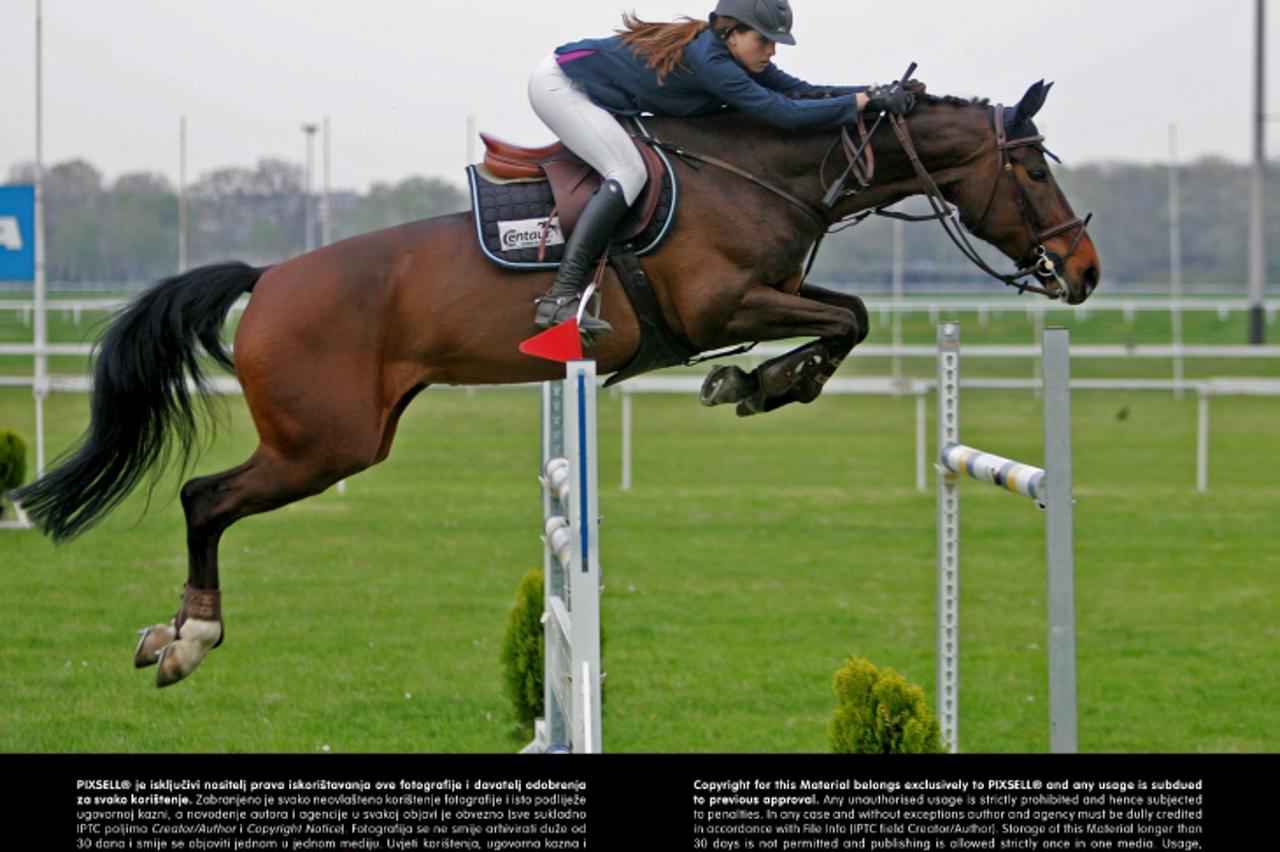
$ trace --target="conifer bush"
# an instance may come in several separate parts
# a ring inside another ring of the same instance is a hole
[[[7,493],[23,484],[26,477],[26,444],[17,433],[8,429],[0,430],[0,514],[2,516]]]
[[[544,630],[542,625],[544,576],[542,569],[528,571],[517,588],[517,601],[509,616],[502,644],[501,657],[506,690],[512,702],[517,719],[531,729],[534,720],[543,714],[544,690]]]
[[[832,752],[865,754],[888,753],[941,753],[945,751],[936,718],[928,707],[923,689],[906,681],[901,675],[889,668],[879,670],[865,658],[851,657],[835,675],[833,688],[839,700],[827,733]]]
[[[545,634],[542,622],[544,599],[544,572],[540,569],[533,569],[524,576],[517,587],[517,600],[508,617],[508,621],[501,647],[501,661],[506,691],[511,700],[517,720],[532,733],[534,720],[544,715],[544,666]],[[603,658],[606,634],[601,624],[601,654]],[[605,690],[602,682],[601,700],[603,709]]]

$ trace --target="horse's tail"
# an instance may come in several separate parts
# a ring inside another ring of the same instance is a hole
[[[170,459],[169,431],[174,433],[183,465],[192,459],[196,434],[196,410],[188,374],[198,395],[207,388],[201,364],[201,350],[228,369],[234,369],[231,357],[220,341],[220,331],[234,302],[252,289],[264,270],[239,263],[227,263],[203,267],[163,280],[136,298],[104,332],[97,344],[89,427],[77,446],[62,457],[40,479],[10,495],[35,523],[57,542],[68,541],[85,531],[122,502],[150,469],[158,465],[156,476]]]

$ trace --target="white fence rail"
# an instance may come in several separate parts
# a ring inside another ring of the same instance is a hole
[[[1217,377],[1206,380],[1177,382],[1172,380],[1142,379],[1072,379],[1072,389],[1079,390],[1122,392],[1167,392],[1183,389],[1198,395],[1196,474],[1196,488],[1202,493],[1208,492],[1209,470],[1209,398],[1217,396],[1280,397],[1280,379],[1265,379]],[[936,385],[933,379],[868,378],[836,378],[827,383],[824,393],[829,395],[910,396],[915,398],[915,484],[918,491],[925,492],[928,462],[925,447],[925,401]],[[703,378],[692,376],[658,376],[634,378],[620,386],[622,401],[622,433],[621,488],[629,491],[632,487],[633,423],[632,397],[653,394],[679,394],[697,396]],[[962,388],[972,390],[1042,390],[1040,379],[991,378],[962,380]],[[90,376],[54,376],[47,379],[47,391],[86,393],[93,387]],[[242,392],[238,381],[231,377],[214,377],[207,380],[215,393],[230,395]],[[35,387],[31,376],[0,376],[0,387]],[[966,347],[966,356],[971,356],[970,347]]]
[[[1071,379],[1071,389],[1083,391],[1132,392],[1167,391],[1183,388],[1198,395],[1196,478],[1197,491],[1204,493],[1208,491],[1209,435],[1209,398],[1216,396],[1280,397],[1280,379],[1260,379],[1219,377],[1201,381],[1185,382],[1145,379]],[[824,386],[824,395],[915,396],[915,484],[918,492],[926,491],[927,464],[925,412],[926,396],[936,388],[936,380],[912,379],[900,381],[888,378],[836,378]],[[630,490],[632,486],[633,424],[632,397],[650,394],[674,394],[697,395],[702,383],[701,377],[672,377],[633,378],[620,386],[622,397],[622,431],[621,490]],[[968,390],[1043,390],[1041,379],[961,379],[961,388]]]
[[[1199,358],[1210,359],[1280,359],[1280,345],[1195,345],[1143,344],[1137,345],[1109,344],[1075,345],[1070,352],[1073,358],[1096,359],[1134,358],[1139,359]],[[39,354],[54,356],[89,356],[93,347],[89,344],[48,344],[41,348],[29,343],[0,344],[0,356],[33,356]],[[965,347],[966,358],[1019,359],[1040,358],[1040,346],[1035,344],[1000,344],[996,345],[969,345]],[[934,358],[937,351],[933,346],[912,344],[899,346],[872,344],[862,344],[854,351],[860,357]],[[746,357],[753,360],[773,357],[789,351],[793,347],[771,344],[759,346],[749,352]]]
[[[1151,312],[1215,313],[1224,319],[1233,313],[1249,311],[1252,306],[1247,298],[1218,296],[1185,297],[1180,299],[1160,297],[1117,297],[1095,296],[1084,305],[1067,308],[1056,302],[1041,299],[1012,302],[1005,296],[989,298],[930,298],[907,299],[863,298],[869,311],[884,316],[891,314],[926,314],[932,318],[960,313],[977,313],[980,322],[992,316],[1023,313],[1028,316],[1059,310],[1069,310],[1077,316],[1085,317],[1094,313],[1122,313],[1127,321],[1132,321],[1138,313]],[[47,311],[75,317],[88,312],[102,313],[115,311],[128,304],[129,298],[62,297],[46,300]],[[34,300],[29,298],[0,298],[0,311],[12,311],[28,316],[34,308]],[[1262,303],[1269,322],[1273,320],[1280,307],[1280,299],[1268,299]],[[249,300],[243,297],[232,310],[242,310]]]

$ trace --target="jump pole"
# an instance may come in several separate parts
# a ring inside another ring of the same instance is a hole
[[[542,384],[542,428],[541,473],[544,528],[544,716],[535,722],[535,737],[522,753],[598,753],[602,750],[599,593],[600,589],[598,483],[596,411],[596,366],[593,360],[577,360],[566,363],[566,379]]]
[[[1074,753],[1077,749],[1071,430],[1069,366],[1069,335],[1066,328],[1045,328],[1043,338],[1044,470],[963,445],[959,440],[960,323],[946,320],[938,327],[938,444],[939,452],[937,501],[938,663],[938,716],[942,734],[953,752],[958,751],[959,631],[959,480],[961,473],[1037,500],[1046,513],[1046,534],[1049,680],[1050,751],[1057,753]]]

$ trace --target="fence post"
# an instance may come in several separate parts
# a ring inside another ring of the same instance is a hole
[[[1048,614],[1049,627],[1048,638],[1050,710],[1050,751],[1056,753],[1074,753],[1077,749],[1073,533],[1073,507],[1069,346],[1069,333],[1066,328],[1045,328],[1043,342],[1044,398],[1044,443],[1047,497],[1046,539]]]
[[[600,645],[600,602],[599,525],[595,361],[579,360],[566,364],[566,379],[542,384],[542,459],[544,547],[544,716],[535,723],[535,738],[523,752],[548,752],[599,753],[602,749]]]
[[[959,438],[959,323],[945,321],[938,326],[938,498],[937,502],[938,662],[938,719],[941,732],[952,751],[958,751],[959,599],[959,476],[964,474],[1036,500],[1046,511],[1046,544],[1050,750],[1057,753],[1076,752],[1077,743],[1073,543],[1073,526],[1069,338],[1066,328],[1048,328],[1043,331],[1041,364],[1045,459],[1043,469],[962,444]]]
[[[937,713],[942,737],[952,752],[958,752],[959,600],[959,505],[958,476],[938,465],[937,483]],[[938,451],[958,441],[959,427],[959,323],[945,322],[938,326],[937,430]]]

